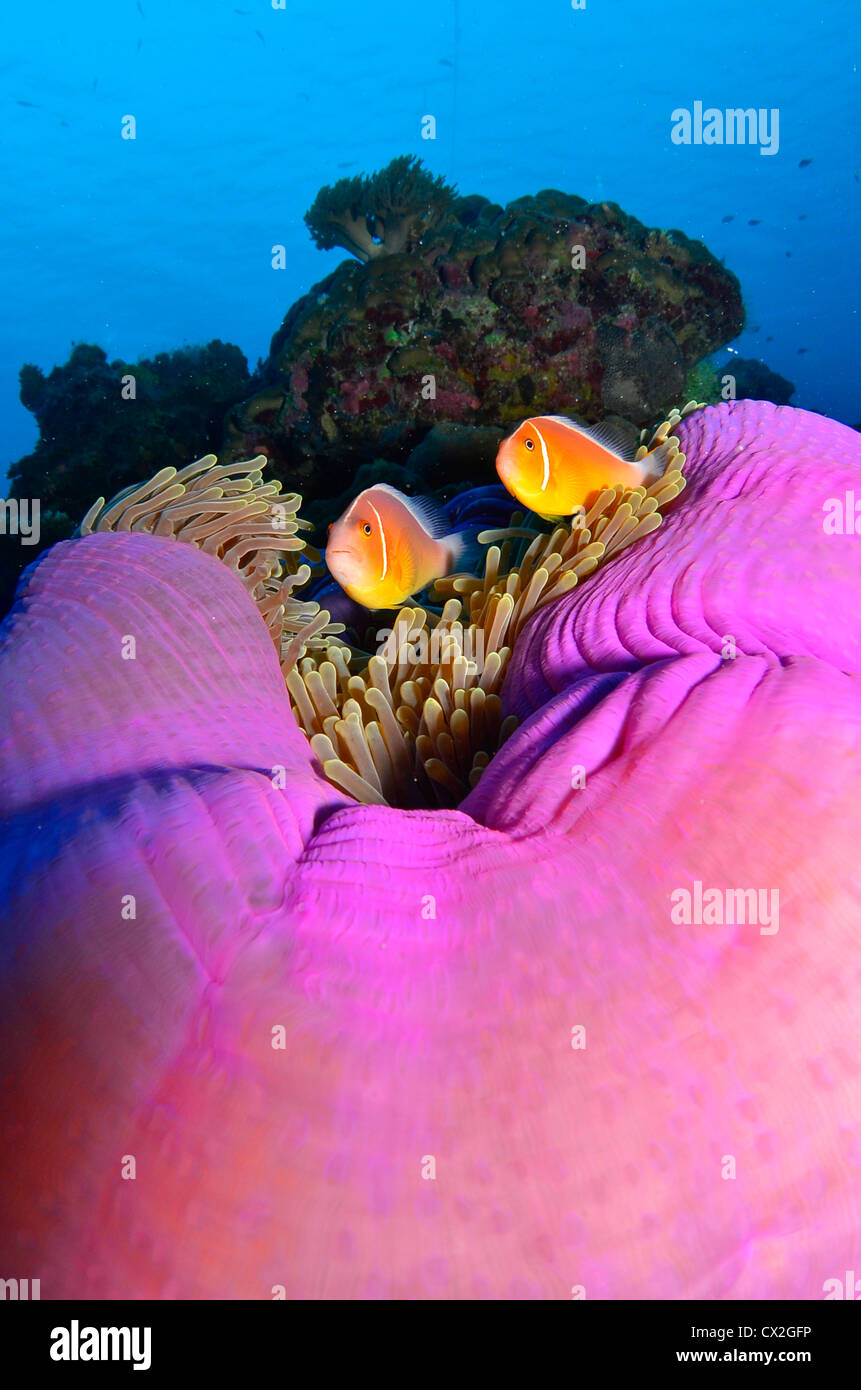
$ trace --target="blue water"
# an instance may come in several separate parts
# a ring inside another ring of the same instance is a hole
[[[733,346],[796,382],[794,402],[851,423],[861,421],[858,357],[858,225],[861,197],[857,0],[777,4],[736,0],[717,5],[590,0],[578,11],[566,0],[436,0],[431,4],[291,0],[279,11],[267,0],[85,0],[43,0],[27,11],[7,12],[0,75],[3,121],[0,179],[5,205],[0,223],[2,469],[36,442],[35,423],[18,401],[17,371],[25,360],[47,369],[66,360],[73,341],[92,341],[125,360],[216,337],[239,344],[254,367],[292,301],[344,256],[315,249],[301,218],[320,185],[412,152],[461,188],[501,202],[551,185],[591,199],[611,199],[649,225],[679,228],[708,245],[742,280],[749,326]],[[771,157],[750,146],[672,144],[671,111],[698,102],[718,107],[778,108],[780,149]],[[271,246],[286,245],[288,269],[271,269]],[[137,140],[120,139],[121,119],[136,116]],[[436,116],[437,140],[421,139],[421,118]]]

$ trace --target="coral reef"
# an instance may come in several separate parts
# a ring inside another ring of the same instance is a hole
[[[32,363],[21,367],[21,401],[38,421],[40,437],[33,451],[10,466],[8,497],[41,499],[41,545],[23,549],[14,537],[0,536],[0,614],[8,607],[21,567],[32,562],[40,550],[70,535],[93,498],[101,493],[110,496],[128,486],[145,480],[166,465],[180,466],[197,453],[219,443],[226,409],[247,393],[251,380],[244,355],[233,345],[214,340],[205,346],[184,348],[133,363],[108,359],[100,346],[77,344],[65,365],[55,367],[47,376]],[[134,398],[130,398],[122,379],[134,378]]]
[[[382,256],[415,249],[424,235],[441,220],[451,203],[456,191],[440,177],[432,177],[415,156],[400,156],[374,175],[345,178],[320,190],[304,219],[316,244],[321,250],[342,246],[363,262]]]
[[[357,473],[445,501],[457,491],[487,482],[500,436],[526,414],[547,410],[646,424],[681,397],[686,371],[739,330],[744,316],[737,282],[703,246],[676,232],[651,231],[610,203],[594,204],[550,189],[501,207],[478,195],[462,197],[413,158],[403,156],[371,176],[345,179],[321,191],[305,218],[319,246],[344,245],[361,259],[346,262],[293,306],[274,338],[269,359],[252,379],[241,351],[219,341],[137,362],[109,361],[101,348],[83,344],[47,376],[30,364],[21,368],[21,398],[38,420],[41,437],[33,453],[11,466],[9,495],[41,499],[42,548],[69,535],[92,496],[116,492],[211,448],[225,463],[264,453],[303,496],[305,517],[321,525],[338,515],[340,502],[352,493]],[[21,569],[40,551],[0,535],[0,614],[7,608]],[[121,381],[134,377],[135,399],[124,399]]]
[[[678,232],[649,229],[611,203],[590,204],[575,196],[547,190],[500,207],[479,196],[447,199],[409,250],[344,262],[291,308],[271,345],[257,393],[230,412],[221,456],[227,459],[263,452],[302,494],[306,504],[348,488],[356,467],[375,458],[400,465],[439,423],[504,430],[530,413],[577,413],[588,421],[619,414],[641,427],[667,411],[683,391],[686,374],[700,359],[737,335],[744,321],[739,283],[704,246]],[[322,205],[354,209],[353,226],[365,201],[350,201],[361,180],[347,180],[321,193]]]
[[[289,1299],[569,1299],[575,1283],[596,1299],[821,1300],[824,1278],[858,1265],[859,1008],[857,832],[861,730],[858,538],[824,533],[822,503],[857,487],[860,436],[813,413],[736,401],[694,413],[676,428],[688,485],[656,532],[528,620],[505,674],[502,714],[520,722],[457,810],[409,811],[360,804],[325,780],[291,710],[272,637],[236,572],[200,548],[156,535],[108,532],[60,543],[32,569],[0,634],[0,792],[4,967],[0,981],[0,1051],[4,1055],[0,1264],[41,1276],[43,1298],[268,1299],[279,1284]],[[699,881],[705,887],[780,890],[779,931],[744,922],[678,924],[670,895]],[[135,1154],[139,1182],[118,1182],[118,1154]],[[724,1154],[737,1155],[740,1181],[723,1181]],[[121,659],[124,633],[137,634],[137,659]]]
[[[688,375],[686,382],[686,391],[697,399],[710,404],[718,404],[724,397],[724,382],[727,375],[732,377],[732,395],[728,398],[763,400],[779,405],[789,404],[796,388],[792,382],[773,371],[763,361],[735,356],[720,367],[707,360],[698,364]]]
[[[321,527],[340,516],[355,496],[365,488],[380,482],[389,483],[408,495],[423,495],[443,504],[454,500],[468,490],[486,486],[488,478],[495,477],[495,458],[504,433],[503,429],[444,422],[433,426],[402,462],[377,457],[358,463],[343,491],[309,501],[303,498],[303,517]]]

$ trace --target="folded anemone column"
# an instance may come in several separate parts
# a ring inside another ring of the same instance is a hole
[[[2,1265],[19,1277],[41,1278],[42,1297],[823,1298],[823,1285],[861,1263],[861,1071],[856,1042],[861,986],[857,861],[860,720],[857,538],[832,520],[861,479],[858,435],[815,415],[748,401],[700,411],[678,426],[689,485],[659,529],[529,620],[515,642],[502,699],[521,722],[458,809],[435,811],[359,805],[325,780],[291,712],[272,639],[241,581],[214,558],[165,538],[103,534],[56,546],[34,570],[2,632],[4,869],[8,914],[3,934]]]

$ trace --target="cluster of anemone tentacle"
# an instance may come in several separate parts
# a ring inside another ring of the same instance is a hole
[[[433,586],[442,610],[407,606],[398,613],[381,650],[369,657],[349,646],[326,610],[293,594],[309,580],[321,557],[298,533],[311,527],[299,517],[300,495],[282,495],[280,482],[262,482],[265,457],[220,466],[211,454],[179,471],[170,468],[105,504],[100,498],[81,523],[80,534],[114,530],[144,531],[197,545],[236,570],[260,609],[277,649],[294,712],[328,781],[361,802],[407,807],[456,805],[477,783],[489,761],[517,724],[512,715],[504,719],[500,690],[513,643],[533,612],[568,592],[607,561],[660,526],[662,512],[684,487],[684,457],[671,430],[698,403],[692,402],[672,412],[650,437],[644,432],[637,459],[666,441],[671,445],[664,475],[650,486],[604,488],[584,516],[542,531],[536,519],[514,514],[510,527],[479,536],[487,546],[482,574],[451,574]]]
[[[328,614],[316,603],[293,596],[311,579],[311,566],[322,558],[298,533],[314,529],[297,515],[302,497],[296,493],[282,494],[279,480],[263,481],[262,471],[268,461],[262,454],[248,461],[220,465],[211,453],[179,470],[167,466],[144,484],[127,488],[106,504],[102,497],[90,508],[77,531],[81,536],[104,531],[142,532],[181,540],[211,554],[236,571],[264,618],[278,650],[283,670],[289,669],[307,650],[325,646],[344,627],[330,622]]]

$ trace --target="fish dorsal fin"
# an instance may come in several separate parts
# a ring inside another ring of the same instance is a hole
[[[582,435],[587,436],[625,462],[633,462],[637,446],[621,428],[605,422],[600,422],[593,425],[582,425],[566,416],[545,416],[544,418],[565,426]]]
[[[390,498],[409,512],[415,520],[432,539],[441,539],[451,528],[444,510],[430,499],[423,497],[407,496],[389,484],[375,484],[375,490],[387,494]]]

